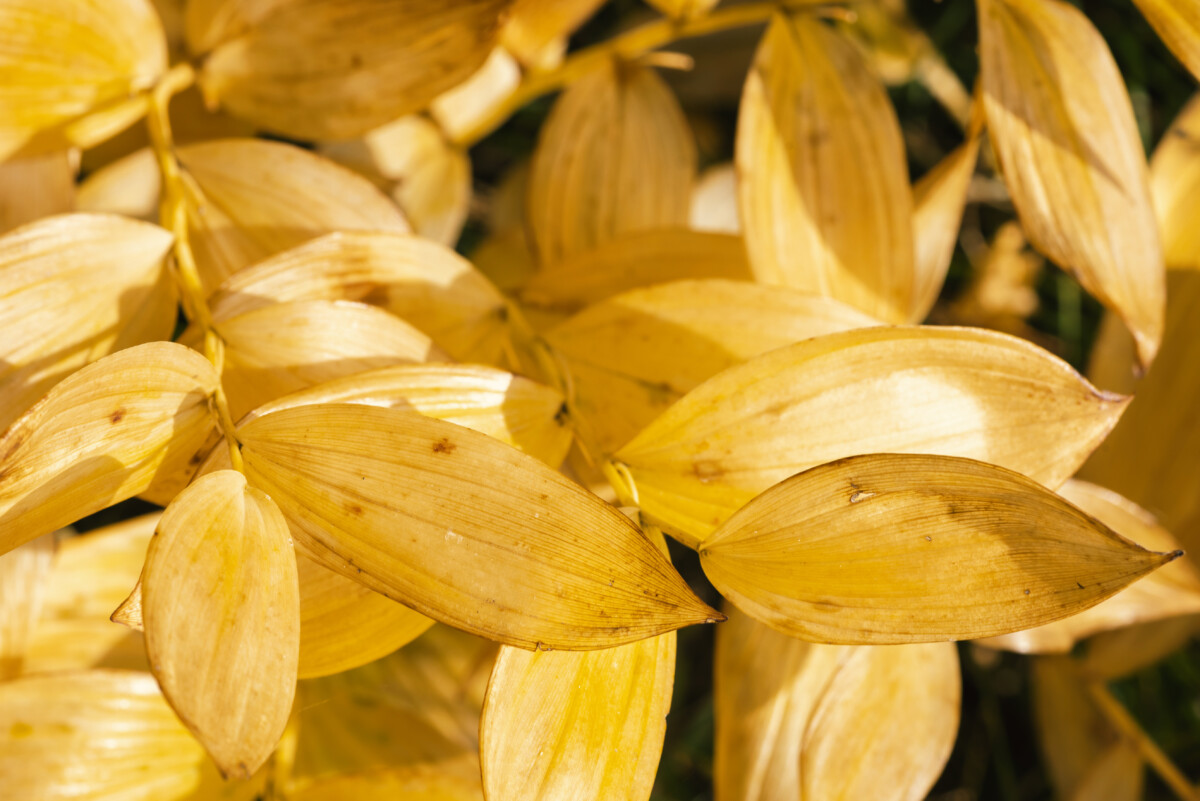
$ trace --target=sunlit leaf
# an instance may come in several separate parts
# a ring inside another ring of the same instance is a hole
[[[0,233],[51,215],[74,211],[75,187],[75,161],[69,151],[63,150],[40,155],[8,160],[0,163]]]
[[[1099,389],[1131,395],[1137,390],[1139,372],[1137,364],[1136,343],[1120,318],[1111,312],[1105,312],[1101,319],[1087,365],[1087,376]]]
[[[817,641],[854,644],[882,644],[978,638],[1044,624],[1085,610],[1182,554],[1150,552],[1124,538],[1027,477],[986,463],[952,457],[903,454],[867,454],[819,466],[776,485],[739,510],[703,543],[699,553],[707,576],[722,594],[750,615],[789,634]]]
[[[814,336],[876,324],[874,320],[836,301],[777,287],[722,280],[680,281],[628,292],[590,307],[549,332],[545,337],[562,358],[569,373],[578,411],[584,416],[597,444],[608,454],[622,446],[682,396],[712,376],[761,353]]]
[[[477,125],[491,114],[498,105],[504,103],[520,84],[522,75],[520,66],[512,54],[502,47],[496,47],[481,67],[467,80],[440,95],[431,103],[430,113],[451,141],[458,142]],[[510,9],[508,20],[514,19]]]
[[[5,332],[0,349],[0,429],[6,428],[63,377],[89,362],[126,347],[169,337],[175,323],[175,289],[163,262],[173,242],[169,233],[156,226],[108,215],[59,215],[27,225],[0,238],[0,324]]]
[[[6,42],[0,61],[0,161],[16,153],[29,156],[61,149],[68,144],[87,146],[108,137],[108,129],[97,137],[94,130],[71,131],[70,125],[91,112],[112,109],[153,84],[166,67],[166,44],[160,21],[151,4],[143,0],[5,0],[0,6],[0,40]]]
[[[532,162],[528,191],[529,230],[533,238],[534,250],[542,269],[552,268],[574,255],[587,252],[619,236],[637,230],[686,225],[695,170],[696,152],[693,136],[677,100],[662,79],[650,68],[613,60],[577,81],[560,97],[542,129]]]
[[[143,577],[143,608],[148,658],[166,698],[226,776],[249,778],[274,750],[290,714],[297,671],[300,619],[296,561],[286,520],[271,499],[246,483],[245,477],[234,471],[222,471],[200,478],[180,494],[165,510],[149,547]]]
[[[931,453],[979,459],[1016,470],[1054,488],[1064,482],[1115,424],[1129,399],[1097,391],[1062,361],[1024,340],[980,329],[940,327],[875,327],[829,335],[776,350],[725,371],[689,393],[616,454],[616,460],[626,465],[644,511],[671,531],[702,540],[720,521],[764,489],[802,470],[846,456],[877,452]]]
[[[603,0],[514,0],[501,34],[503,45],[526,65],[540,69],[551,69],[561,60],[566,48],[566,39],[603,4]]]
[[[426,0],[398,3],[391,0],[247,0],[202,3],[203,11],[189,11],[188,42],[197,54],[215,48],[205,59],[199,82],[207,98],[269,130],[300,139],[349,139],[425,106],[435,97],[469,77],[485,60],[495,44],[508,0],[462,0],[450,4]]]
[[[736,171],[733,164],[725,163],[712,166],[702,172],[692,194],[689,221],[690,227],[696,230],[723,233],[737,234],[741,232],[736,185]]]
[[[740,213],[752,267],[758,280],[834,297],[885,321],[905,322],[913,302],[913,201],[898,121],[883,86],[868,68],[856,46],[818,19],[801,13],[791,18],[779,15],[772,20],[759,47],[741,101],[736,146]]]
[[[1126,87],[1103,39],[1083,13],[1060,0],[979,0],[980,55],[983,96],[990,138],[1021,221],[1035,247],[1076,277],[1089,292],[1122,316],[1137,339],[1140,359],[1147,366],[1153,359],[1162,337],[1165,287],[1162,250],[1149,189],[1145,159]]]
[[[1200,79],[1200,4],[1195,0],[1134,0],[1137,6],[1175,56],[1189,69],[1194,76]]]
[[[29,643],[42,610],[46,587],[55,550],[54,534],[46,534],[0,556],[0,682],[21,674]]]
[[[493,364],[500,361],[508,337],[506,329],[507,308],[505,299],[471,264],[444,246],[416,237],[384,233],[346,233],[327,236],[280,254],[230,278],[209,302],[215,319],[219,321],[274,303],[314,299],[362,301],[382,307],[423,331],[457,360]]]
[[[1200,235],[1194,223],[1200,213],[1200,95],[1190,101],[1175,119],[1156,149],[1150,163],[1151,188],[1160,225],[1166,263],[1169,268],[1200,269]]]
[[[211,364],[198,354],[176,343],[154,342],[120,351],[85,367],[65,379],[0,436],[0,552],[5,552],[27,541],[143,491],[157,473],[168,474],[180,470],[208,436],[215,423],[209,405],[218,380]]]
[[[1164,567],[1100,604],[1072,617],[1046,625],[983,641],[987,645],[1027,653],[1068,652],[1077,641],[1098,632],[1180,615],[1200,613],[1200,580],[1191,560],[1179,560]],[[1164,552],[1177,551],[1180,543],[1144,510],[1113,492],[1083,481],[1070,480],[1058,490],[1059,494],[1118,533],[1150,550]]]
[[[719,616],[698,600],[642,533],[615,510],[537,461],[487,436],[420,415],[366,406],[324,405],[292,408],[256,419],[240,429],[247,474],[253,484],[269,493],[287,515],[299,545],[323,563],[438,620],[521,647],[589,649],[630,642]]]

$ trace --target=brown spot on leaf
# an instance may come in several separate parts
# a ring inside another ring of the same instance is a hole
[[[449,454],[455,451],[457,446],[446,437],[442,437],[441,439],[434,443],[432,449],[434,453]]]
[[[121,422],[126,417],[126,410],[123,408],[117,408],[110,416],[111,423],[116,424]]]
[[[346,507],[348,513],[357,516],[361,516],[365,513],[363,507],[357,504],[351,504]]]

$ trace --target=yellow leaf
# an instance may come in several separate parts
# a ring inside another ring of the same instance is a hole
[[[603,0],[514,0],[502,31],[502,44],[524,64],[535,69],[551,69],[560,62],[565,51],[567,37],[590,17],[603,5]]]
[[[299,545],[321,562],[436,619],[520,647],[586,650],[617,645],[719,617],[693,595],[679,576],[636,528],[612,508],[537,461],[484,435],[416,414],[364,406],[324,405],[293,408],[255,419],[240,430],[247,473],[252,483],[270,494],[288,516]]]
[[[986,463],[953,457],[903,454],[868,454],[816,467],[774,486],[733,515],[700,547],[700,558],[706,574],[721,593],[753,617],[791,635],[818,641],[852,644],[885,644],[979,638],[1036,626],[1083,611],[1182,554],[1156,554],[1130,542],[1025,476]]]
[[[169,337],[175,323],[176,303],[174,284],[163,263],[173,241],[169,233],[156,226],[108,215],[72,214],[36,221],[0,238],[0,324],[5,332],[0,349],[0,430],[6,428],[60,380],[85,364],[123,348]]]
[[[430,113],[451,142],[462,142],[463,136],[469,133],[486,118],[515,91],[520,84],[522,75],[521,69],[514,56],[502,47],[496,47],[476,73],[462,83],[438,96],[431,104]],[[510,9],[509,20],[514,18]]]
[[[1190,642],[1200,631],[1200,616],[1193,615],[1171,618],[1099,634],[1090,640],[1083,663],[1083,668],[1087,674],[1105,680],[1112,680],[1126,677],[1150,667]]]
[[[941,327],[874,327],[828,335],[775,350],[720,374],[693,390],[615,454],[616,460],[625,465],[644,511],[671,532],[699,541],[738,507],[768,487],[804,469],[850,455],[878,452],[928,453],[975,458],[1017,470],[1053,488],[1064,482],[1115,424],[1129,399],[1099,392],[1062,361],[1024,340],[980,329]]]
[[[348,139],[422,108],[441,93],[464,81],[481,66],[492,50],[508,0],[461,0],[450,4],[426,0],[398,3],[388,0],[248,0],[206,3],[209,20],[202,19],[205,12],[188,12],[188,38],[195,53],[209,49],[199,81],[206,98],[268,130],[298,139]]]
[[[1139,371],[1137,366],[1136,345],[1132,336],[1118,316],[1111,312],[1105,312],[1101,320],[1087,365],[1087,376],[1098,388],[1131,396],[1137,388]]]
[[[203,477],[184,490],[164,511],[148,550],[143,578],[143,605],[147,653],[165,697],[227,777],[249,778],[274,750],[290,715],[297,672],[300,616],[296,561],[286,520],[270,498],[247,484],[245,477],[234,471],[222,471]]]
[[[1027,653],[1067,653],[1078,640],[1099,632],[1175,616],[1200,613],[1200,581],[1190,560],[1180,560],[1164,567],[1100,604],[1072,617],[1043,626],[986,640],[981,644]],[[1177,551],[1180,543],[1144,510],[1117,494],[1083,481],[1070,480],[1057,491],[1060,495],[1116,532],[1148,549],[1161,552]]]
[[[448,142],[438,125],[421,115],[410,115],[373,130],[360,139],[323,145],[321,153],[350,167],[385,186],[419,235],[452,247],[457,241],[468,215],[472,189],[470,161],[466,153]]]
[[[1195,0],[1134,0],[1137,6],[1175,56],[1189,69],[1194,76],[1200,79],[1200,4]]]
[[[836,301],[777,287],[712,279],[677,282],[628,292],[590,307],[549,332],[545,337],[563,359],[570,376],[576,405],[597,445],[608,454],[621,447],[682,396],[712,376],[761,353],[817,335],[876,324],[872,319]]]
[[[689,218],[689,227],[699,231],[709,231],[718,233],[741,234],[741,225],[738,210],[736,175],[735,166],[729,162],[712,166],[702,172],[692,194]]]
[[[18,676],[22,671],[26,653],[41,612],[55,547],[54,534],[46,534],[0,556],[0,682]]]
[[[741,100],[736,145],[740,212],[752,268],[758,280],[834,297],[887,322],[905,322],[913,302],[913,202],[898,120],[883,87],[867,66],[859,50],[839,33],[808,14],[774,16],[760,45]]]
[[[649,231],[630,233],[609,241],[590,251],[574,255],[554,268],[536,274],[522,290],[522,300],[533,305],[551,306],[573,311],[624,291],[684,279],[719,278],[748,281],[751,277],[742,239],[733,235],[695,231],[684,228],[663,228]]]
[[[670,17],[680,20],[687,20],[705,16],[720,0],[647,0],[648,3]]]
[[[217,322],[217,332],[226,343],[223,382],[235,420],[256,407],[294,391],[367,370],[394,365],[444,358],[423,333],[396,317],[373,306],[345,301],[307,300],[269,305]]]
[[[166,41],[154,7],[144,0],[5,0],[0,6],[0,38],[5,44],[0,63],[0,161],[15,154],[34,155],[60,149],[69,144],[85,147],[99,140],[78,135],[74,137],[64,128],[89,113],[117,105],[154,83],[166,67]]]
[[[648,800],[661,756],[675,673],[676,633],[670,633],[613,648],[587,652],[529,652],[502,645],[493,670],[480,725],[480,753],[485,793],[490,800],[617,799]],[[667,544],[658,533],[656,543],[665,556]]]
[[[168,474],[179,470],[203,443],[216,423],[208,405],[219,381],[211,365],[202,356],[176,343],[154,342],[120,351],[85,367],[63,380],[0,437],[0,553],[144,491],[156,474]]]
[[[79,211],[120,215],[150,222],[158,222],[161,179],[158,162],[152,150],[144,148],[108,164],[86,177],[79,186],[76,195],[76,206]]]
[[[50,215],[74,211],[76,160],[69,151],[63,150],[39,155],[10,160],[0,163],[0,234]]]
[[[528,191],[528,222],[536,256],[542,269],[552,268],[574,255],[587,252],[623,234],[637,230],[686,225],[695,173],[696,151],[693,137],[678,102],[662,79],[649,68],[613,60],[577,81],[560,97],[542,129],[532,162]]]
[[[1167,268],[1200,269],[1200,234],[1193,223],[1200,212],[1200,95],[1190,101],[1175,119],[1156,149],[1150,163],[1151,188],[1159,221]]]
[[[380,772],[347,776],[335,776],[320,780],[288,795],[289,801],[344,801],[349,798],[358,801],[484,801],[478,778],[470,779],[456,773],[450,773],[440,766],[432,770],[410,769],[386,769]]]
[[[217,322],[274,303],[314,299],[363,301],[383,308],[420,329],[457,360],[493,364],[499,362],[507,341],[507,301],[471,264],[444,246],[416,237],[384,233],[334,233],[286,252],[231,277],[209,301]]]
[[[980,145],[980,136],[974,132],[969,132],[967,141],[951,153],[917,182],[913,190],[915,242],[914,283],[908,321],[919,324],[927,317],[941,292],[957,241],[969,185],[974,172]]]
[[[1019,217],[1034,246],[1081,281],[1082,286],[1123,317],[1137,339],[1141,363],[1149,366],[1162,339],[1165,287],[1162,249],[1150,196],[1145,159],[1128,94],[1106,44],[1082,12],[1058,0],[978,0],[983,98],[990,137]]]

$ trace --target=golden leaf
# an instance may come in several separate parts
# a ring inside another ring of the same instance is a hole
[[[26,653],[42,609],[48,577],[55,551],[54,534],[47,534],[30,541],[0,556],[0,682],[18,676],[22,671]]]
[[[451,4],[421,0],[399,3],[390,0],[248,0],[203,3],[204,10],[188,13],[188,41],[195,53],[214,48],[206,57],[199,81],[206,98],[270,131],[301,139],[349,139],[425,106],[438,95],[466,79],[481,66],[493,48],[508,0],[460,0]]]
[[[603,0],[514,0],[501,33],[503,46],[510,51],[524,64],[535,69],[551,69],[560,62],[565,51],[567,37],[586,21],[603,4]]]
[[[240,430],[247,473],[252,483],[270,494],[288,516],[299,545],[324,564],[435,619],[521,647],[584,650],[617,645],[719,617],[693,595],[679,576],[636,528],[612,508],[537,461],[485,435],[416,414],[364,406],[324,405],[292,408],[252,420]]]
[[[6,428],[59,381],[83,365],[123,348],[169,337],[175,323],[176,297],[173,282],[163,263],[173,241],[169,233],[159,227],[108,215],[70,214],[40,220],[0,237],[0,325],[6,331],[0,349],[0,430]]]
[[[719,374],[684,397],[618,452],[614,458],[625,465],[644,511],[670,532],[701,540],[726,517],[764,489],[804,469],[850,455],[878,452],[928,453],[975,458],[1016,470],[1054,488],[1067,479],[1117,422],[1129,399],[1099,392],[1062,361],[1022,339],[980,329],[941,327],[874,327],[828,335],[776,350]]]
[[[1200,212],[1200,95],[1188,103],[1173,122],[1156,149],[1150,163],[1151,188],[1159,221],[1167,268],[1200,269],[1200,234],[1193,223]]]
[[[554,799],[622,799],[644,801],[650,796],[663,745],[675,674],[676,634],[672,632],[613,648],[587,652],[529,652],[502,645],[494,666],[480,724],[480,749],[483,781],[487,798],[539,801]],[[666,542],[657,534],[656,544],[666,556]]]
[[[631,439],[673,403],[707,379],[758,354],[814,336],[875,324],[874,320],[834,300],[777,287],[712,279],[676,282],[628,292],[590,307],[549,332],[545,337],[562,358],[569,373],[577,409],[584,418],[594,441],[606,453],[611,453]]]
[[[703,570],[720,592],[748,614],[790,635],[837,644],[883,644],[968,639],[1006,633],[1050,622],[1085,610],[1182,554],[1150,552],[1132,543],[1027,477],[994,465],[955,457],[905,454],[869,454],[818,466],[772,487],[729,518],[699,549]]]
[[[1134,0],[1137,6],[1175,56],[1189,69],[1194,76],[1200,79],[1200,4],[1195,0]]]
[[[0,41],[6,42],[0,60],[0,161],[15,155],[38,155],[72,145],[86,147],[108,137],[113,130],[70,130],[70,126],[91,112],[113,110],[139,91],[152,86],[166,67],[166,42],[160,21],[152,6],[144,0],[5,0],[0,9]]]
[[[1123,317],[1137,339],[1141,363],[1149,366],[1162,339],[1165,287],[1162,250],[1149,189],[1146,164],[1130,101],[1121,76],[1102,38],[1081,11],[1058,0],[978,0],[983,98],[990,137],[1019,217],[1034,246],[1068,271],[1090,292]]]
[[[69,151],[64,150],[40,155],[8,160],[0,163],[0,234],[47,216],[69,212],[75,209],[75,184],[76,160]]]
[[[1099,634],[1089,641],[1083,664],[1084,671],[1089,675],[1106,681],[1127,677],[1155,664],[1191,641],[1200,631],[1200,615],[1191,615],[1166,619]]]
[[[1102,316],[1088,361],[1086,373],[1090,381],[1099,388],[1117,393],[1132,395],[1137,388],[1138,371],[1135,341],[1119,317],[1107,310]]]
[[[536,255],[542,269],[552,268],[574,255],[587,252],[623,234],[637,230],[686,225],[695,173],[696,150],[692,134],[678,102],[662,79],[649,68],[613,60],[574,83],[557,101],[541,132],[532,163],[528,189],[528,223]]]
[[[1200,580],[1191,560],[1180,560],[1164,567],[1100,604],[1072,617],[1043,626],[981,641],[985,645],[1027,653],[1067,653],[1077,641],[1102,631],[1182,615],[1200,613]],[[1118,533],[1150,550],[1165,552],[1178,550],[1179,542],[1144,510],[1117,494],[1083,481],[1070,480],[1057,491],[1061,496]]]
[[[215,320],[219,321],[274,303],[314,299],[363,301],[384,308],[424,332],[458,361],[498,364],[508,341],[506,300],[471,264],[444,246],[416,237],[384,233],[342,233],[329,235],[282,253],[234,276],[209,300]]]
[[[147,653],[165,697],[227,777],[249,778],[274,750],[290,715],[297,671],[300,619],[296,561],[286,520],[270,498],[247,484],[245,477],[234,471],[221,471],[201,478],[183,491],[164,511],[148,550],[143,578],[143,605]]]
[[[670,17],[680,20],[687,20],[705,16],[720,0],[647,0],[648,3]]]
[[[817,19],[803,14],[790,17],[775,15],[759,47],[741,100],[736,145],[740,214],[752,267],[758,280],[831,296],[888,322],[905,322],[913,305],[913,202],[898,120],[883,87],[869,69],[855,45]]]
[[[0,553],[144,491],[156,474],[175,473],[200,447],[216,423],[208,405],[219,381],[211,365],[200,355],[176,343],[154,342],[119,351],[85,367],[63,380],[0,436]]]
[[[462,143],[464,136],[470,133],[515,91],[521,82],[522,74],[520,66],[512,55],[502,47],[496,47],[476,73],[464,82],[440,95],[431,103],[430,113],[441,128],[450,142]],[[509,20],[514,18],[510,9]]]

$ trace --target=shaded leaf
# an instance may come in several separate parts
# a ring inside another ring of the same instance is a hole
[[[1088,674],[1103,680],[1111,680],[1127,677],[1157,663],[1186,644],[1200,633],[1200,616],[1193,615],[1166,619],[1100,634],[1089,640],[1085,657],[1082,662],[1083,668]]]
[[[850,455],[881,452],[928,453],[975,458],[1017,470],[1053,488],[1065,481],[1114,425],[1129,400],[1097,391],[1062,361],[1024,340],[980,329],[940,327],[874,327],[828,335],[775,350],[718,375],[690,392],[615,455],[625,465],[644,511],[670,530],[700,540],[737,508],[768,487],[804,469]]]
[[[484,435],[429,418],[392,409],[344,405],[323,405],[288,409],[253,420],[240,430],[248,478],[281,505],[301,546],[324,564],[438,620],[521,647],[584,650],[629,642],[718,616],[699,601],[636,527],[609,506],[530,457]]]
[[[1175,56],[1187,67],[1196,78],[1200,80],[1200,4],[1195,0],[1134,0],[1137,6]]]
[[[888,322],[904,322],[913,303],[913,202],[898,121],[883,86],[869,70],[858,47],[811,15],[774,16],[760,45],[742,95],[736,143],[739,208],[751,265],[758,280],[831,296]]]
[[[54,534],[46,534],[0,556],[0,682],[18,676],[22,671],[28,646],[42,610],[46,587],[55,550]]]
[[[1081,11],[1058,0],[978,0],[983,98],[990,137],[1020,219],[1034,245],[1079,280],[1082,286],[1123,317],[1137,339],[1141,363],[1150,364],[1162,339],[1165,287],[1162,250],[1150,196],[1145,159],[1127,91],[1105,42]]]
[[[0,552],[5,552],[27,541],[143,491],[157,475],[179,471],[203,443],[216,423],[208,405],[219,381],[211,365],[202,356],[178,344],[157,341],[120,351],[85,367],[63,380],[0,437]]]
[[[7,160],[0,164],[0,234],[50,215],[74,211],[76,160],[68,149],[41,155]]]
[[[1155,150],[1150,163],[1150,184],[1159,221],[1167,268],[1200,269],[1200,236],[1194,223],[1200,211],[1200,95],[1190,101],[1172,123]]]
[[[1092,606],[1182,553],[1156,554],[1130,542],[1025,476],[986,463],[953,457],[899,454],[868,454],[816,467],[774,486],[733,515],[699,549],[704,571],[720,592],[748,614],[791,635],[819,641],[852,644],[882,644],[976,638],[1015,631],[1066,617]]]
[[[249,778],[274,750],[288,720],[294,695],[298,656],[300,619],[296,561],[286,521],[270,498],[247,484],[244,476],[234,471],[222,471],[201,478],[183,491],[165,510],[147,552],[143,581],[143,605],[147,653],[165,697],[227,777]]]

